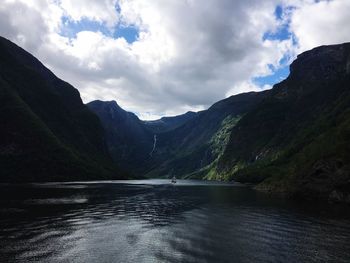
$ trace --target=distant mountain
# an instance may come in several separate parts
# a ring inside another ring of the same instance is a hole
[[[207,110],[201,112],[181,126],[173,130],[159,134],[157,138],[157,144],[148,171],[147,176],[154,177],[175,175],[179,177],[192,177],[203,178],[202,171],[216,161],[223,151],[228,141],[228,137],[229,133],[242,116],[257,105],[265,96],[265,92],[255,93],[257,92],[251,92],[230,97],[216,103]]]
[[[0,37],[0,117],[1,121],[0,136],[0,181],[62,181],[116,178],[122,177],[121,173],[116,172],[109,156],[105,142],[103,129],[97,116],[90,111],[82,102],[79,93],[74,87],[58,78],[33,56],[5,38]]]
[[[87,104],[90,110],[94,112],[100,119],[104,128],[107,144],[112,157],[115,162],[123,168],[130,171],[135,174],[142,176],[141,170],[149,160],[151,151],[153,147],[154,135],[146,126],[144,122],[139,119],[135,114],[124,110],[114,101],[100,101],[96,100]]]
[[[152,121],[142,121],[133,113],[124,110],[114,101],[102,101],[96,100],[87,104],[90,110],[94,112],[100,119],[103,125],[109,151],[115,163],[124,169],[131,172],[136,177],[144,176],[146,172],[153,164],[153,156],[157,147],[157,143],[159,135],[170,131],[176,129],[195,117],[198,113],[190,112],[182,115],[170,117],[164,117],[158,120]]]
[[[281,191],[303,197],[314,196],[350,202],[350,47],[350,43],[345,44],[319,47],[301,54],[291,65],[289,77],[270,90],[260,104],[244,116],[232,130],[228,144],[216,167],[211,172],[211,179],[239,180],[237,181],[260,183],[258,188],[270,191]]]
[[[230,97],[215,104],[207,110],[198,113],[190,112],[178,116],[166,117],[153,121],[142,121],[134,114],[126,111],[119,107],[115,101],[94,101],[87,104],[90,109],[99,117],[104,127],[108,147],[114,161],[121,167],[129,171],[135,176],[160,177],[166,177],[174,174],[180,177],[202,177],[202,169],[215,162],[222,153],[228,140],[229,133],[232,128],[242,116],[256,105],[265,96],[264,92],[259,93],[251,92]]]
[[[189,112],[186,113],[181,115],[169,117],[162,117],[161,119],[152,121],[143,121],[144,125],[145,124],[149,131],[153,133],[161,133],[176,129],[177,128],[181,126],[198,115],[199,113],[189,111]]]

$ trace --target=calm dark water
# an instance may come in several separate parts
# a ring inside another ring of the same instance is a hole
[[[7,262],[299,262],[350,262],[350,217],[346,210],[350,208],[303,203],[297,203],[278,197],[268,196],[239,185],[218,184],[192,181],[181,181],[174,186],[163,180],[148,180],[144,181],[106,182],[24,185],[18,186],[0,185],[0,262]]]

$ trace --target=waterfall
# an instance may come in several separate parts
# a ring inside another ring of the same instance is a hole
[[[150,153],[151,158],[153,155],[153,153],[156,147],[157,140],[157,136],[155,133],[154,138],[153,147],[151,152]]]

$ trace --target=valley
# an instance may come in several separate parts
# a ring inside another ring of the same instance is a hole
[[[79,179],[130,178],[168,178],[174,176],[179,178],[246,182],[255,184],[258,190],[284,193],[292,197],[327,199],[337,202],[348,202],[350,198],[349,170],[350,98],[350,43],[319,47],[301,54],[290,66],[290,75],[270,90],[240,94],[229,97],[214,104],[206,110],[150,121],[140,120],[136,115],[121,108],[116,101],[93,101],[84,106],[76,89],[58,78],[34,57],[6,39],[1,39],[1,114],[5,124],[1,130],[0,158],[2,171],[1,181],[67,181]]]

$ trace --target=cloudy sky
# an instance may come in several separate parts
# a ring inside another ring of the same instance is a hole
[[[298,53],[322,44],[332,44],[350,41],[350,0],[317,1],[312,0],[130,0],[1,0],[0,11],[0,35],[10,39],[36,56],[58,76],[74,85],[80,92],[85,103],[95,99],[106,100],[116,100],[123,108],[136,113],[143,119],[152,119],[165,115],[173,115],[192,110],[200,110],[225,97],[242,92],[267,89],[288,75],[288,65]]]

